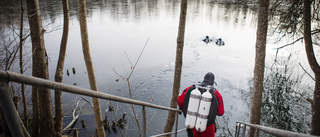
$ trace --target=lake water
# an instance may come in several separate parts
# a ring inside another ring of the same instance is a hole
[[[149,0],[88,0],[87,4],[88,28],[90,48],[99,91],[125,97],[129,97],[127,81],[120,76],[128,77],[145,44],[146,47],[130,79],[133,99],[145,101],[169,107],[172,92],[176,45],[178,31],[180,8],[180,1],[170,0],[159,1]],[[225,109],[225,114],[217,119],[220,127],[216,135],[229,135],[234,133],[236,121],[249,121],[249,110],[240,95],[244,92],[249,92],[248,81],[252,79],[253,74],[255,51],[255,43],[257,20],[256,9],[254,5],[221,4],[211,2],[211,0],[193,0],[188,2],[187,16],[181,85],[179,95],[187,87],[203,80],[203,76],[208,72],[213,72],[216,77],[216,87],[223,96]],[[78,15],[77,1],[70,0],[70,27],[63,83],[70,84],[85,88],[89,87],[85,64],[83,58]],[[43,25],[47,31],[45,35],[45,42],[49,58],[50,77],[53,81],[58,56],[62,30],[63,17],[60,2],[42,11]],[[167,117],[167,111],[147,108],[147,136],[161,133]],[[113,106],[118,109],[117,118],[121,117],[123,112],[127,114],[126,130],[121,131],[128,136],[138,136],[137,128],[128,105],[122,103],[112,102]],[[83,119],[89,127],[78,132],[80,136],[87,136],[93,134],[94,124],[92,109],[85,102],[79,121]],[[74,94],[63,93],[65,119],[66,125],[69,120],[76,98]],[[295,58],[309,69],[304,54],[302,46],[281,50],[285,53],[296,53]],[[276,51],[271,49],[283,45],[288,41],[282,41],[278,44],[268,43],[267,48],[267,63],[272,62]],[[201,40],[208,36],[214,40],[221,38],[225,42],[225,46],[218,46],[214,42],[206,44]],[[111,105],[109,101],[101,100],[102,114]],[[179,129],[184,128],[184,117],[179,115]],[[135,106],[138,116],[141,123],[141,106]],[[121,136],[120,132],[111,131],[107,136]],[[108,112],[109,123],[114,119],[112,112]],[[45,1],[42,5],[49,5],[52,1]],[[72,68],[76,68],[76,74],[72,74]],[[178,136],[186,136],[184,130]],[[74,127],[81,127],[79,122]],[[71,75],[65,74],[68,69]],[[25,44],[30,46],[30,40]],[[27,74],[31,75],[30,68]]]

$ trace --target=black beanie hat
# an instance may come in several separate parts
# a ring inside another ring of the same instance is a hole
[[[214,83],[214,81],[215,77],[213,73],[209,72],[204,76],[204,79],[202,83],[202,85],[213,85]]]

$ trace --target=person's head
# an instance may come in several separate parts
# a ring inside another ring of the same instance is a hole
[[[203,85],[207,85],[205,86],[210,85],[212,86],[214,83],[215,77],[213,73],[209,72],[204,76],[204,79],[202,83],[200,84]]]
[[[209,36],[206,36],[207,39],[209,39]]]

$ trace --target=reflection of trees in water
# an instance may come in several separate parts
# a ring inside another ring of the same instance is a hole
[[[303,133],[309,133],[311,126],[311,107],[310,103],[305,100],[309,97],[312,90],[307,86],[302,84],[303,75],[295,73],[293,69],[293,66],[289,67],[290,63],[290,56],[283,60],[277,60],[270,68],[266,69],[264,80],[264,88],[262,96],[261,124],[265,126],[292,131]],[[250,89],[250,93],[244,93],[243,97],[250,108],[250,99],[252,91],[252,86],[253,80],[249,80]]]
[[[95,12],[103,12],[110,13],[111,18],[116,20],[120,22],[127,21],[138,21],[143,20],[146,18],[161,19],[162,17],[160,11],[164,8],[166,12],[166,16],[176,16],[181,1],[171,0],[160,1],[148,0],[87,0],[87,16],[90,20]],[[188,5],[188,17],[190,20],[197,21],[199,20],[199,14],[206,14],[206,15],[210,21],[221,20],[225,21],[231,25],[237,25],[238,23],[245,24],[247,16],[256,15],[253,4],[247,4],[232,3],[234,1],[230,1],[226,3],[215,3],[210,0],[191,0]],[[40,1],[41,12],[45,24],[52,22],[59,21],[62,15],[62,7],[61,1],[42,0],[44,1]],[[20,15],[20,8],[19,1],[12,1],[6,0],[0,3],[3,5],[0,9],[0,17],[4,20],[6,19],[6,15],[3,13],[10,13],[11,18],[16,20],[12,22],[16,22],[19,21]],[[78,19],[78,0],[69,0],[70,6],[70,18],[73,19],[75,18]],[[254,17],[252,20],[254,25],[256,20]],[[218,8],[218,10],[214,9]]]

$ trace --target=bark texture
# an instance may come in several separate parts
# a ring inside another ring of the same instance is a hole
[[[39,0],[27,0],[27,8],[31,35],[32,45],[33,56],[32,57],[32,74],[33,76],[45,79],[49,79],[48,66],[48,62],[47,57],[44,40],[44,31],[45,31],[42,27],[42,23],[41,16],[39,8]],[[51,94],[49,89],[32,86],[32,91],[33,113],[33,130],[32,136],[54,136],[53,123],[52,105],[51,98]]]
[[[303,9],[304,17],[304,36],[305,48],[308,61],[311,68],[314,73],[315,77],[315,84],[313,102],[312,115],[311,130],[311,134],[314,135],[320,136],[320,129],[319,131],[320,123],[320,67],[317,61],[314,53],[312,40],[311,31],[311,1],[309,0],[304,0],[304,11]]]
[[[175,68],[174,79],[172,95],[170,107],[175,108],[177,108],[177,101],[179,93],[180,87],[181,77],[183,58],[183,52],[184,42],[185,28],[186,22],[187,8],[187,4],[188,0],[183,0],[181,1],[180,14],[179,28],[178,32],[177,43],[176,55]],[[172,131],[175,120],[175,111],[169,111],[163,133],[171,132]]]
[[[255,59],[254,76],[253,91],[251,99],[250,123],[255,124],[260,124],[261,106],[262,93],[263,89],[264,70],[265,64],[265,56],[266,42],[268,26],[268,12],[269,0],[259,0],[258,23],[257,31],[256,36],[256,46]],[[249,135],[249,137],[253,137],[254,135],[255,130],[252,128],[250,128]]]
[[[55,77],[55,81],[61,83],[63,78],[63,73],[65,58],[67,45],[69,28],[69,11],[68,0],[62,0],[63,13],[64,17],[64,21],[63,32],[61,41],[59,57],[56,70]],[[58,90],[55,90],[55,109],[56,117],[54,125],[56,133],[56,136],[61,137],[62,133],[63,115],[62,103],[61,96],[62,92]]]
[[[79,13],[80,19],[79,17],[80,23],[81,33],[82,45],[84,57],[85,62],[88,74],[89,81],[91,90],[98,91],[98,90],[95,78],[94,70],[90,53],[89,43],[87,27],[86,10],[86,1],[84,0],[79,0]],[[100,103],[98,98],[92,98],[94,107],[95,120],[99,137],[105,137],[105,133],[103,125],[103,121],[102,119],[101,112]]]

